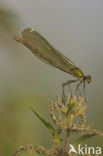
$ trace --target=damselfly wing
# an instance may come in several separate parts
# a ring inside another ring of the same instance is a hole
[[[23,39],[18,38],[20,37],[15,36],[15,40],[21,43],[31,50],[34,55],[38,57],[38,58],[44,62],[49,64],[59,69],[72,75],[78,79],[72,80],[70,80],[65,83],[62,84],[63,90],[63,99],[65,98],[64,89],[64,88],[66,85],[70,85],[70,83],[76,82],[80,82],[77,85],[76,90],[79,90],[79,87],[82,82],[83,82],[84,86],[84,91],[85,89],[85,80],[88,83],[92,82],[91,81],[91,76],[85,76],[81,70],[80,68],[76,67],[74,63],[68,58],[62,54],[62,53],[57,50],[42,36],[39,33],[32,29],[28,28],[23,31],[22,34]]]

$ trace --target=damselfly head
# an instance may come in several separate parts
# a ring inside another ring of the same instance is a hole
[[[88,74],[85,78],[86,82],[89,83],[91,82],[91,76],[89,75]]]

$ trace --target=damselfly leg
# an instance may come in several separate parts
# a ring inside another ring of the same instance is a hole
[[[77,85],[75,90],[76,94],[77,98],[78,96],[78,92],[80,97],[81,96],[82,96],[80,89],[79,90],[81,83],[82,85],[82,79]]]
[[[86,98],[85,85],[85,81],[83,81],[83,91],[85,102],[87,101]]]
[[[68,84],[68,86],[70,93],[70,97],[72,98],[73,97],[72,93],[72,89],[70,84]]]
[[[67,82],[63,83],[62,84],[62,101],[65,105],[66,100],[65,91],[64,90],[65,86],[69,85],[69,87],[71,83],[78,82],[80,80],[77,79],[75,80],[68,80]],[[70,93],[71,95],[72,98],[72,92]]]
[[[82,96],[80,89],[81,84],[83,83],[83,96],[86,103],[86,99],[85,86],[85,81],[82,80],[77,84],[76,89],[77,90],[75,90],[77,98],[79,97],[77,96]],[[80,95],[77,94],[78,92],[79,94]]]

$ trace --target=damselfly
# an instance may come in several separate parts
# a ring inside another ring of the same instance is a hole
[[[78,91],[80,94],[79,87],[83,82],[83,86],[84,94],[85,96],[85,82],[90,83],[91,81],[91,76],[87,75],[87,76],[84,75],[80,68],[76,67],[72,61],[57,50],[43,37],[37,32],[35,30],[28,28],[23,31],[22,34],[23,39],[18,38],[20,37],[15,36],[15,40],[21,43],[31,50],[38,58],[44,62],[49,64],[65,72],[70,74],[77,78],[74,80],[69,80],[66,82],[62,84],[62,93],[63,91],[62,98],[63,102],[65,99],[64,88],[66,85],[70,85],[71,83],[78,82],[77,86],[76,87],[76,92]]]

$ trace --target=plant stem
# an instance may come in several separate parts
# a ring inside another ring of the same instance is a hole
[[[69,132],[67,130],[67,133],[65,141],[64,152],[64,156],[65,156],[66,152],[67,153],[69,141]]]

